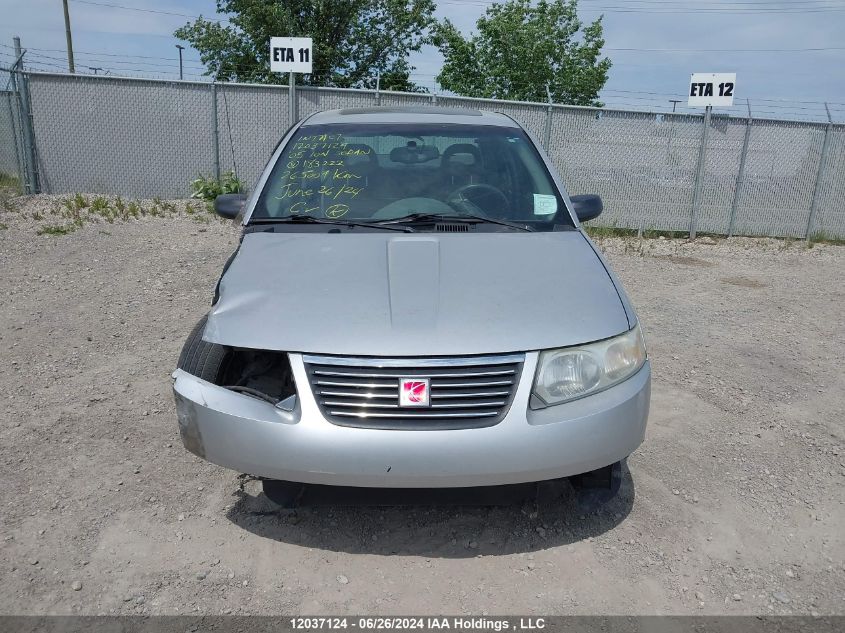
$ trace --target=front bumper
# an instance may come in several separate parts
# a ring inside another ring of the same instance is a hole
[[[287,413],[265,402],[214,385],[178,369],[174,374],[174,388],[180,432],[185,448],[211,462],[241,472],[269,478],[316,484],[369,487],[467,487],[540,481],[579,474],[614,463],[632,453],[643,441],[650,401],[650,364],[646,365],[630,379],[603,392],[564,404],[533,412],[527,407],[538,354],[527,352],[521,380],[506,418],[494,426],[476,429],[403,431],[341,427],[325,421],[311,392],[301,355],[290,353],[290,364],[299,389],[296,409]]]

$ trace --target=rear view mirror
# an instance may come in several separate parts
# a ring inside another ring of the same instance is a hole
[[[233,193],[228,194],[222,194],[216,197],[213,204],[215,212],[224,218],[235,219],[243,209],[247,198],[247,194]]]
[[[570,199],[579,222],[585,222],[593,219],[599,216],[603,210],[603,204],[600,196],[595,194],[586,194],[582,195],[571,196]]]
[[[403,164],[417,164],[434,160],[440,157],[439,151],[436,146],[417,145],[413,141],[407,146],[394,148],[389,155],[391,161]]]

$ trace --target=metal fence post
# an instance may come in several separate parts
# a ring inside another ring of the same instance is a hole
[[[20,38],[16,36],[13,40],[16,59],[14,70],[19,107],[19,118],[21,125],[21,134],[23,143],[24,187],[24,192],[30,194],[39,193],[39,189],[33,121],[30,99],[28,78],[23,70],[23,57],[25,53],[21,47]]]
[[[212,113],[212,127],[213,153],[215,177],[219,183],[221,176],[219,141],[218,110],[217,101],[217,86],[216,82],[211,82]]]
[[[10,74],[12,88],[12,92],[6,93],[9,115],[10,131],[11,133],[18,176],[22,185],[25,180],[25,166],[21,151],[20,142],[18,138],[18,132],[16,120],[20,120],[15,115],[15,111],[17,107],[17,102],[15,98],[17,91],[14,72]],[[12,106],[14,100],[16,101],[16,105]],[[25,191],[22,186],[21,192]]]
[[[752,123],[752,115],[750,105],[750,100],[747,100],[748,116],[741,155],[732,203],[728,231],[728,237],[732,237],[734,227],[736,214],[741,188],[743,184],[751,129]]]
[[[375,92],[375,105],[379,107],[381,103],[380,92],[380,72],[381,71],[377,72]]]
[[[697,227],[696,228],[697,217],[701,201],[701,191],[705,172],[708,134],[710,125],[712,106],[707,106],[704,117],[704,125],[696,175],[690,222],[690,239],[695,239]]]
[[[833,122],[827,102],[825,104],[828,120],[825,132],[813,193],[811,206],[805,234],[805,239],[810,240],[812,234],[820,196],[821,182],[824,176],[829,147],[830,134],[832,130]]]
[[[295,125],[298,119],[297,115],[298,109],[298,105],[297,100],[298,98],[295,86],[295,73],[291,72],[289,74],[289,113],[290,117],[289,120],[290,126]]]
[[[544,143],[544,150],[549,151],[550,146],[552,118],[552,98],[548,83],[546,87],[548,105],[546,109]]]
[[[23,108],[24,132],[24,138],[26,142],[26,148],[25,153],[29,163],[30,173],[31,193],[40,193],[39,170],[38,172],[36,141],[34,131],[34,119],[31,105],[31,101],[29,85],[29,77],[25,74],[21,72],[22,80],[22,84],[21,95]]]

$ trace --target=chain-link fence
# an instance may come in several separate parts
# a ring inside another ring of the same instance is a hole
[[[530,131],[546,149],[571,193],[600,193],[607,211],[594,223],[632,229],[800,237],[819,234],[845,238],[845,125],[713,116],[705,128],[704,115],[652,113],[476,99],[423,94],[298,87],[292,104],[287,86],[224,84],[17,72],[24,94],[0,92],[0,171],[20,174],[30,190],[54,193],[99,192],[135,197],[176,197],[188,195],[190,181],[199,175],[216,176],[231,169],[248,185],[255,182],[278,140],[289,126],[291,104],[300,119],[320,110],[354,107],[432,105],[499,111],[512,117]],[[28,122],[33,143],[25,145]]]
[[[5,187],[20,188],[22,170],[21,159],[22,148],[19,130],[21,129],[20,112],[17,92],[9,90],[0,91],[0,182]]]
[[[23,192],[38,191],[37,174],[32,133],[31,109],[29,99],[28,76],[22,73],[10,72],[6,69],[0,69],[0,85],[5,86],[0,92],[0,185],[4,190],[11,189]]]

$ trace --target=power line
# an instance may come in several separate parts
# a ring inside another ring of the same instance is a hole
[[[658,3],[654,6],[639,6],[635,5],[617,6],[613,5],[591,6],[579,6],[580,11],[604,13],[633,13],[662,14],[683,13],[748,15],[763,14],[791,14],[833,12],[845,11],[845,5],[828,5],[816,4],[801,6],[757,5],[759,3],[749,3],[745,6],[733,6],[741,3],[717,4],[708,6],[690,7],[688,3],[675,0],[675,4],[663,3]],[[462,6],[471,6],[488,7],[497,3],[492,1],[476,0],[438,0],[443,4]],[[599,0],[607,3],[615,0]]]
[[[706,52],[710,53],[719,52],[763,52],[767,53],[778,52],[786,52],[790,53],[797,52],[810,52],[840,50],[845,50],[845,47],[826,47],[804,48],[795,48],[791,49],[785,48],[763,49],[697,49],[687,48],[683,49],[675,48],[641,48],[627,47],[621,48],[607,47],[603,47],[602,51],[651,52],[669,53],[688,52]]]
[[[101,51],[75,51],[75,54],[96,55],[110,57],[128,57],[142,59],[155,59],[170,60],[174,58],[170,57],[158,56],[139,55],[122,53],[118,54]],[[28,47],[27,50],[32,51],[55,52],[62,53],[66,51],[63,49],[52,49]],[[0,46],[8,48],[14,48],[11,46],[0,43]],[[201,63],[201,60],[186,60],[187,61],[192,61]]]
[[[194,15],[176,12],[141,8],[101,2],[97,2],[90,0],[71,0],[72,2],[89,5],[140,12],[198,19],[203,16]],[[208,18],[202,18],[215,22],[223,22],[229,20],[219,20]]]
[[[714,0],[701,0],[697,3],[693,0],[579,0],[579,5],[594,3],[602,4],[615,1],[623,2],[627,5],[645,4],[662,5],[681,5],[685,6],[706,5],[726,6],[745,5],[766,5],[776,8],[786,5],[812,6],[817,5],[827,5],[842,6],[843,3],[838,0]],[[489,5],[495,3],[490,0],[440,0],[457,4],[472,4]],[[502,0],[494,0],[498,2]]]
[[[685,13],[751,15],[768,13],[773,14],[792,14],[834,12],[845,11],[845,6],[838,4],[833,5],[823,4],[803,4],[803,6],[782,6],[759,2],[715,3],[708,6],[690,7],[688,3],[683,3],[676,0],[672,3],[653,0],[637,0],[641,2],[652,2],[653,6],[644,4],[620,6],[606,5],[580,7],[586,12],[670,14],[675,13]],[[70,0],[77,3],[109,8],[187,18],[198,19],[202,16],[177,12],[141,8],[89,0]],[[442,4],[485,7],[490,6],[496,2],[481,0],[438,0]],[[220,23],[228,22],[228,19],[202,18],[209,21]],[[613,2],[615,0],[600,0]]]
[[[776,52],[790,53],[795,52],[812,52],[845,50],[845,47],[818,47],[798,48],[736,49],[678,48],[650,48],[628,47],[603,47],[602,51],[625,52],[655,52],[659,53],[708,52],[712,53],[723,52],[769,53]],[[141,59],[156,59],[171,60],[171,57],[136,55],[118,54],[96,51],[74,51],[79,55],[96,55],[110,57],[129,57]],[[55,49],[33,48],[28,50],[65,53],[64,49]],[[185,59],[186,62],[203,63],[199,59]],[[10,46],[1,43],[0,46],[11,48]]]

